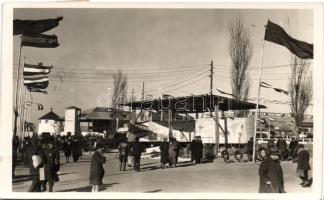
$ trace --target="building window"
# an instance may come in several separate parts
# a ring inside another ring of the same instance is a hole
[[[45,120],[46,125],[48,122],[48,120]]]

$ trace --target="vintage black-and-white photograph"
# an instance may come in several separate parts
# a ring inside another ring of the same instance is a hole
[[[181,8],[161,7],[152,8],[26,8],[13,8],[12,107],[12,188],[12,192],[104,192],[173,193],[285,193],[313,194],[314,189],[314,154],[323,150],[313,148],[315,135],[321,133],[314,131],[314,91],[313,72],[316,68],[314,64],[314,10],[301,7],[297,9],[283,8]]]

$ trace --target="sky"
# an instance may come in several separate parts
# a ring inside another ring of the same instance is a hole
[[[41,62],[45,65],[52,65],[53,69],[49,76],[50,82],[48,89],[48,94],[32,93],[33,101],[44,105],[44,111],[38,111],[36,106],[32,106],[32,122],[37,122],[38,118],[50,111],[50,107],[59,115],[63,117],[65,107],[76,106],[84,110],[95,107],[98,97],[108,93],[109,88],[113,88],[113,81],[112,74],[120,70],[128,75],[128,95],[134,88],[137,98],[141,98],[142,86],[145,82],[145,94],[151,94],[155,97],[159,97],[162,93],[178,96],[194,94],[205,94],[209,92],[210,82],[209,73],[211,59],[214,63],[214,88],[220,88],[224,91],[231,93],[230,71],[231,61],[229,54],[229,23],[237,19],[242,19],[250,32],[251,41],[253,45],[253,53],[250,65],[249,75],[251,84],[249,98],[257,98],[257,83],[262,54],[262,48],[265,26],[268,19],[282,26],[292,37],[313,44],[313,10],[257,9],[126,9],[44,9],[14,9],[14,19],[43,19],[64,16],[59,26],[45,33],[57,35],[60,44],[57,48],[49,49],[44,49],[29,47],[22,47],[22,55],[25,63],[34,64]],[[290,75],[290,67],[285,65],[289,64],[292,54],[284,47],[265,41],[264,48],[262,80],[276,87],[288,90],[287,86]],[[269,89],[261,88],[260,97],[269,100],[289,101],[288,96]],[[265,104],[268,108],[263,111],[290,113],[290,105]],[[19,45],[20,37],[14,36],[14,81],[18,62]]]

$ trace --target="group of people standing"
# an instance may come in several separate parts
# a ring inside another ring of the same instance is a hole
[[[48,186],[48,191],[52,193],[53,189],[54,183],[59,181],[59,177],[57,173],[60,169],[60,159],[59,148],[53,137],[44,137],[38,138],[34,137],[30,139],[30,144],[26,147],[25,152],[25,156],[28,163],[30,175],[32,179],[32,183],[27,192],[42,192],[47,191],[47,184]]]

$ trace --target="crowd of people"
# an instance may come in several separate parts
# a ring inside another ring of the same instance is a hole
[[[68,134],[67,136],[52,136],[48,134],[43,134],[39,137],[26,137],[23,141],[19,141],[18,136],[13,138],[13,164],[12,168],[13,178],[15,177],[14,172],[19,157],[25,167],[29,167],[30,175],[32,182],[28,190],[30,192],[38,192],[47,191],[52,192],[54,184],[59,181],[58,171],[60,170],[60,151],[65,157],[65,162],[69,164],[71,155],[73,162],[77,162],[85,151],[90,152],[91,159],[89,183],[92,187],[93,192],[99,191],[105,172],[103,165],[107,161],[104,155],[105,145],[103,142],[103,138],[99,136],[95,137],[72,136]],[[293,138],[288,146],[285,140],[280,137],[276,143],[271,139],[266,146],[259,149],[261,162],[259,168],[260,183],[259,192],[261,193],[268,192],[281,193],[285,192],[284,187],[284,176],[280,161],[290,158],[297,163],[297,174],[302,180],[301,187],[310,187],[312,180],[308,178],[308,173],[311,168],[309,162],[310,157],[309,153],[302,144],[298,144],[297,140]],[[132,167],[137,173],[141,168],[141,155],[145,151],[145,147],[136,136],[135,141],[130,142],[125,136],[120,140],[118,148],[119,158],[120,163],[119,168],[120,171],[126,171],[127,167]],[[166,137],[160,144],[160,165],[161,169],[165,168],[167,164],[171,168],[177,167],[178,158],[179,156],[180,144],[176,139],[171,137],[168,141]],[[191,163],[196,164],[201,163],[203,158],[204,146],[200,136],[196,136],[191,142],[189,147],[191,154]],[[251,159],[253,152],[253,137],[246,143],[248,158]]]

